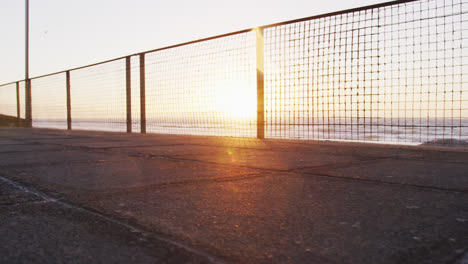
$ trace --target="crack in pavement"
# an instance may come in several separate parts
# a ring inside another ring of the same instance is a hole
[[[0,203],[0,208],[3,207],[19,206],[28,205],[36,205],[50,203],[47,201],[41,200],[43,201],[28,201],[24,202],[8,203]]]
[[[339,176],[335,175],[316,172],[312,172],[310,173],[306,172],[302,172],[298,174],[300,174],[312,176],[325,177],[329,178],[342,179],[353,181],[366,182],[376,183],[383,184],[396,185],[412,187],[424,189],[427,189],[435,191],[439,191],[459,193],[468,193],[468,190],[463,189],[451,188],[446,188],[438,186],[427,185],[412,183],[407,183],[387,181],[380,180],[374,179],[368,179],[351,177]]]
[[[228,182],[232,182],[244,180],[249,179],[253,179],[272,176],[268,174],[257,172],[259,173],[252,173],[229,177],[204,178],[200,179],[192,180],[186,180],[153,184],[143,186],[123,188],[115,188],[108,191],[99,190],[99,198],[108,198],[124,194],[146,191],[147,190],[175,186],[194,185],[207,183]],[[78,196],[83,195],[88,197],[96,192],[96,190],[91,190],[81,191],[79,190],[74,194]],[[95,199],[89,199],[86,201],[98,201]]]
[[[123,158],[119,159],[112,159],[106,160],[108,159],[102,160],[86,160],[82,161],[78,160],[74,161],[52,162],[38,162],[18,164],[1,165],[0,168],[11,168],[24,167],[25,165],[29,167],[51,166],[67,164],[81,164],[86,163],[84,164],[95,163],[101,163],[114,162],[132,160],[131,158]]]

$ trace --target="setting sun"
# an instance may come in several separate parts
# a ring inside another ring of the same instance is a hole
[[[255,87],[252,81],[246,78],[242,79],[239,79],[230,83],[230,84],[225,85],[224,89],[215,89],[218,91],[224,91],[226,92],[217,94],[216,105],[217,109],[225,113],[236,121],[251,121],[255,118],[256,108],[256,92]]]

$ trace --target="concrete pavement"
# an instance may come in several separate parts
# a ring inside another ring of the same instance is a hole
[[[350,143],[308,142],[195,136],[151,135],[43,129],[6,129],[0,129],[0,242],[5,246],[0,249],[0,261],[22,263],[90,262],[95,263],[288,263],[462,263],[468,259],[468,148],[410,147]]]

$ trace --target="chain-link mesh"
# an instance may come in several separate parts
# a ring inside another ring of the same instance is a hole
[[[26,115],[26,110],[25,112],[26,107],[25,100],[25,83],[24,81],[20,81],[19,84],[19,95],[20,113],[20,118],[24,119]]]
[[[255,31],[192,44],[146,54],[146,82],[147,132],[208,135],[255,137],[256,133],[256,54],[256,38]]]
[[[123,59],[73,71],[70,72],[71,108],[72,125],[73,129],[101,130],[108,131],[126,131],[126,74],[125,59]]]
[[[67,128],[66,85],[66,77],[64,73],[60,73],[31,80],[32,108],[32,113],[33,127],[65,129]]]
[[[424,0],[316,18],[296,23],[277,26],[265,29],[265,75],[266,136],[278,138],[287,138],[419,143],[440,139],[468,139],[468,109],[467,78],[463,76],[467,61],[467,4],[459,0]]]
[[[17,117],[17,87],[16,83],[13,83],[9,84],[0,86],[0,115],[3,115],[13,117]]]

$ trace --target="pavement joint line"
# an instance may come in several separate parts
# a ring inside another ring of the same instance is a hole
[[[192,144],[186,144],[180,143],[182,144],[178,144],[160,145],[144,145],[126,146],[106,147],[86,147],[84,148],[95,149],[110,149],[127,148],[138,148],[161,147],[166,147],[177,146],[181,146],[194,145]]]
[[[22,146],[27,145],[29,144],[21,143],[9,143],[7,144],[0,144],[0,146]]]
[[[52,136],[50,135],[56,136],[60,136],[65,137],[63,136],[74,137],[91,137],[93,136],[85,135],[74,135],[66,134],[62,133],[67,131],[62,129],[40,128],[32,128],[36,130],[36,131],[30,133],[33,135]],[[46,131],[38,131],[38,129],[41,130],[48,130]],[[28,130],[30,129],[28,128],[27,128]]]
[[[451,164],[466,164],[466,162],[460,161],[455,161],[443,160],[443,161],[436,159],[430,159],[418,157],[404,156],[397,156],[392,158],[396,160],[411,161],[424,161],[441,162]]]
[[[219,145],[215,144],[203,144],[191,143],[187,144],[183,143],[177,143],[179,144],[157,145],[159,144],[151,145],[124,146],[110,147],[86,147],[84,148],[97,149],[105,149],[126,148],[130,148],[134,147],[143,148],[159,147],[182,146],[195,146],[208,147],[223,148],[252,150],[264,152],[269,151],[276,151],[280,150],[284,152],[296,152],[296,150],[291,148],[278,146],[274,147],[266,147],[268,148],[260,147],[252,147],[236,146],[232,146],[220,144]],[[338,156],[349,156],[349,154],[331,153],[324,153],[326,154]],[[313,152],[316,150],[310,149],[305,149],[304,152]],[[367,157],[362,155],[361,155],[363,157]]]
[[[137,155],[139,156],[129,155],[131,156],[141,158],[150,159],[154,158],[165,159],[174,160],[183,162],[186,161],[195,163],[208,164],[238,168],[244,168],[256,170],[260,170],[276,172],[288,172],[292,169],[281,170],[283,169],[269,169],[257,167],[239,165],[235,165],[223,163],[209,161],[205,161],[194,159],[182,158],[178,158],[186,155],[175,156],[177,155],[172,156],[164,155],[143,155],[145,156]]]
[[[44,137],[42,138],[29,138],[17,139],[15,140],[21,141],[27,143],[35,143],[30,141],[34,141],[51,140],[68,140],[84,139],[80,137]]]
[[[267,174],[259,172],[255,173],[251,173],[239,175],[238,176],[226,177],[206,178],[194,180],[190,180],[171,182],[162,183],[154,184],[143,186],[132,187],[126,188],[115,188],[111,190],[107,191],[99,191],[100,196],[98,197],[103,197],[107,198],[123,194],[128,194],[128,193],[144,191],[147,189],[151,189],[169,187],[175,186],[192,185],[209,183],[226,182],[232,182],[267,177],[271,177],[271,174]],[[81,191],[83,195],[87,195],[90,193],[95,193],[95,190],[87,190],[85,191]],[[98,201],[98,199],[91,199],[87,201]]]
[[[226,182],[233,182],[237,181],[253,179],[265,177],[272,177],[271,172],[253,172],[230,177],[201,178],[196,180],[185,180],[172,182],[158,183],[143,186],[111,188],[110,190],[99,190],[99,198],[106,198],[128,193],[140,191],[144,191],[147,189],[151,189],[168,187],[175,186],[203,184],[207,183]],[[82,190],[75,188],[63,185],[58,184],[54,184],[52,188],[61,188],[68,189],[73,191],[75,195],[88,197],[96,192],[97,190],[90,189]],[[99,201],[99,199],[87,199],[86,202],[95,201]],[[33,184],[39,185],[44,184],[43,182],[36,182]],[[43,190],[47,191],[48,187]]]
[[[158,144],[146,145],[122,146],[108,147],[91,147],[79,145],[70,145],[62,143],[46,143],[49,145],[58,145],[66,147],[74,147],[92,150],[107,149],[130,148],[143,148],[160,147],[183,146],[191,145],[192,146],[213,147],[222,148],[226,148],[226,147],[238,149],[249,149],[261,151],[273,151],[276,149],[270,148],[257,148],[249,147],[227,146],[223,145],[203,144],[187,144],[183,143],[173,144],[166,144],[162,145]],[[45,143],[35,142],[33,143],[38,144],[43,144]],[[129,142],[127,141],[113,141],[116,142]],[[111,141],[105,141],[108,142],[113,142]],[[289,151],[292,152],[294,151]]]
[[[359,178],[351,177],[339,176],[330,174],[326,174],[317,172],[300,172],[296,174],[301,174],[313,176],[332,178],[339,179],[343,179],[351,181],[362,182],[376,183],[381,184],[396,185],[412,187],[431,190],[434,191],[439,191],[457,193],[461,193],[468,194],[468,190],[462,189],[451,188],[447,188],[435,186],[426,185],[410,183],[395,182],[370,179]]]
[[[287,147],[276,146],[272,147],[265,148],[259,147],[253,147],[233,146],[220,145],[208,144],[173,144],[176,145],[186,145],[201,146],[210,147],[225,148],[227,147],[233,149],[243,149],[259,151],[265,152],[268,151],[277,151],[281,150],[283,152],[295,152],[298,150]],[[325,154],[337,156],[349,156],[349,154],[348,154],[326,153]],[[305,149],[301,151],[308,152],[313,152],[316,150],[312,149]],[[362,155],[361,155],[363,157],[367,157]],[[147,146],[145,147],[149,147],[151,146]]]
[[[51,202],[47,201],[41,200],[43,201],[30,201],[24,202],[12,203],[8,203],[0,204],[0,208],[5,207],[21,206],[26,205],[36,205],[49,203]]]
[[[225,261],[218,258],[209,254],[177,241],[167,238],[161,236],[154,233],[113,218],[99,212],[92,210],[76,205],[59,200],[33,188],[24,186],[17,182],[11,180],[0,175],[0,180],[12,186],[25,192],[33,194],[39,197],[48,202],[55,203],[69,209],[77,210],[99,218],[117,225],[127,228],[130,232],[142,234],[149,233],[156,239],[160,241],[164,242],[183,249],[189,252],[194,254],[206,258],[210,262],[214,264],[225,264]]]
[[[223,145],[207,144],[186,144],[180,143],[182,144],[174,144],[174,146],[179,145],[188,145],[195,146],[210,147],[225,148],[227,147],[233,149],[250,149],[260,151],[271,151],[275,149],[269,148],[260,148],[250,147],[232,146]]]
[[[113,162],[121,161],[132,160],[131,158],[122,158],[120,159],[91,160],[87,160],[83,161],[78,160],[72,161],[57,162],[27,163],[22,163],[5,165],[1,165],[0,168],[8,168],[23,167],[26,165],[30,167],[31,167],[52,166],[64,164],[80,164],[84,163],[88,164],[91,163],[95,164]]]
[[[50,152],[55,151],[53,152],[59,151],[63,151],[63,149],[56,149],[50,148],[52,149],[42,149],[32,150],[16,151],[1,151],[0,149],[0,154],[4,154],[17,153],[21,153],[38,152]]]
[[[0,138],[0,141],[17,141],[15,142],[11,142],[7,143],[5,142],[2,144],[0,144],[0,146],[5,145],[22,145],[27,144],[29,143],[24,143],[24,142],[17,139],[5,138]]]
[[[299,172],[300,174],[299,170],[310,169],[315,168],[326,167],[335,166],[339,166],[340,168],[344,168],[349,167],[355,165],[359,165],[363,163],[366,163],[374,161],[377,161],[391,159],[394,157],[378,157],[380,158],[375,158],[365,159],[357,161],[344,162],[340,163],[333,163],[310,166],[299,167],[289,170],[292,172]]]

